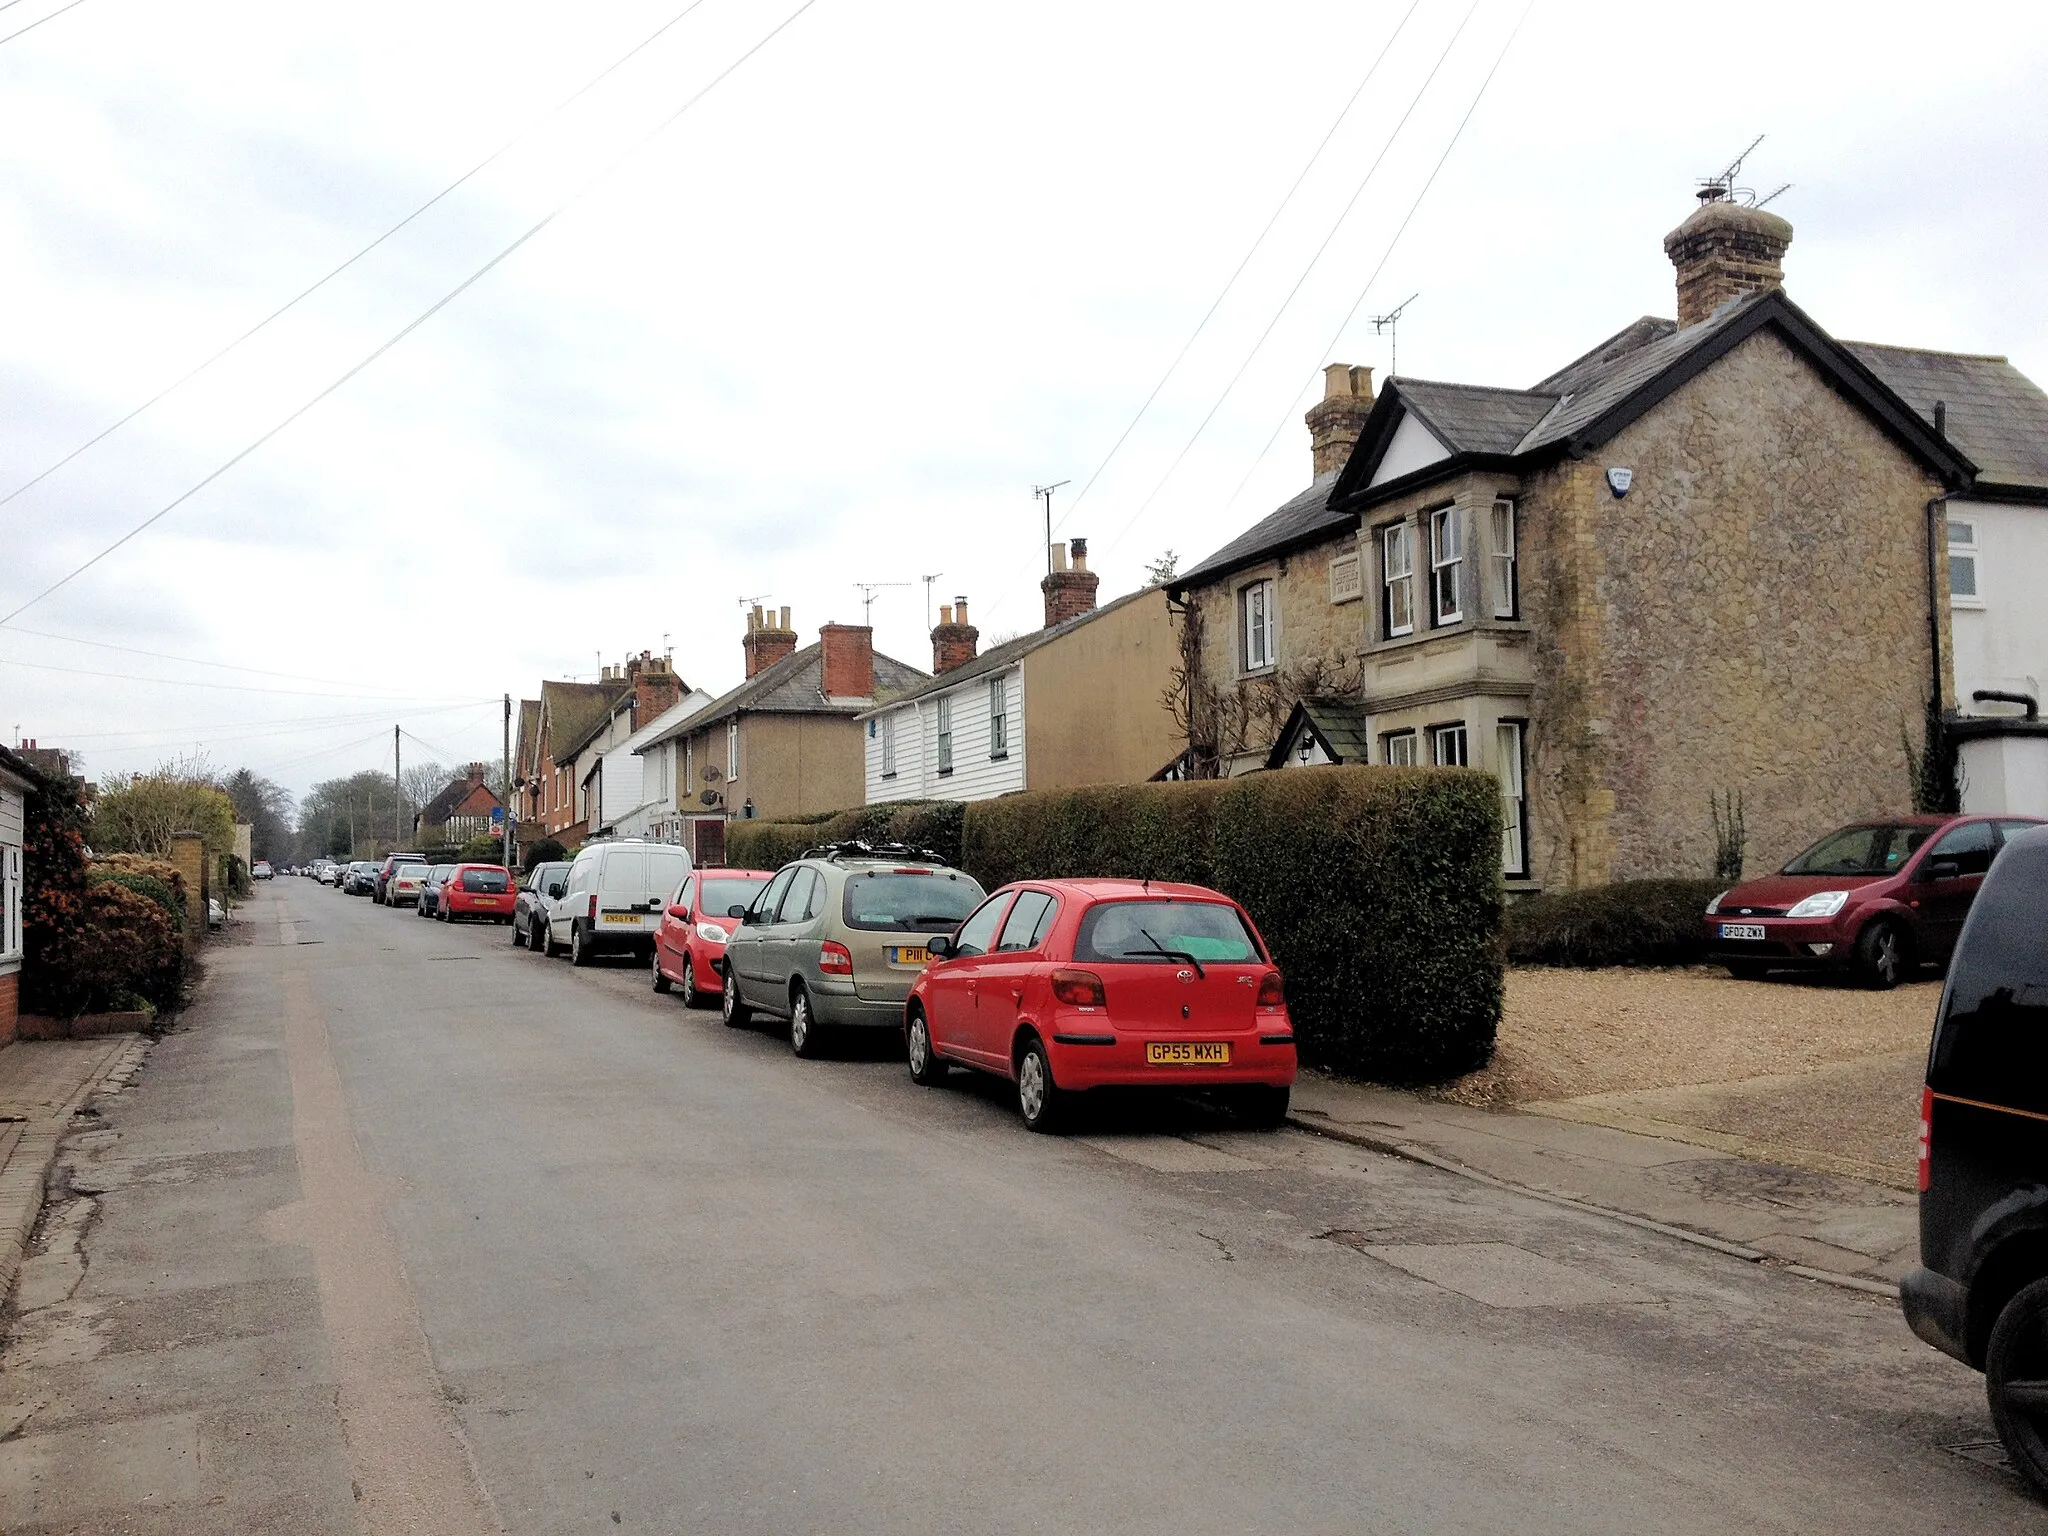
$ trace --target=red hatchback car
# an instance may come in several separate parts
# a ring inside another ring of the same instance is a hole
[[[440,889],[435,916],[444,921],[475,917],[503,923],[511,923],[516,897],[512,876],[503,865],[463,862],[452,868]]]
[[[1705,919],[1709,956],[1738,977],[1757,977],[1774,968],[1853,968],[1871,986],[1886,989],[1909,977],[1921,962],[1947,963],[1972,902],[2005,838],[2041,823],[2036,818],[1925,815],[1856,823],[1834,831],[1788,863],[1778,874],[1738,884],[1709,903]]]
[[[1035,1132],[1057,1130],[1077,1093],[1110,1085],[1215,1090],[1255,1124],[1271,1128],[1283,1122],[1297,1069],[1295,1042],[1281,977],[1249,916],[1225,895],[1199,886],[1122,880],[1020,882],[995,892],[948,937],[936,940],[906,1004],[906,1043],[911,1075],[920,1085],[937,1085],[954,1062],[1015,1080],[1024,1123]]]
[[[733,907],[746,908],[773,877],[773,872],[742,869],[718,868],[692,871],[671,896],[657,931],[652,960],[652,990],[666,994],[672,985],[680,986],[685,1003],[694,1007],[701,998],[717,997],[722,988],[720,968],[730,931],[736,920],[729,915]],[[700,986],[702,978],[715,983],[707,989]]]

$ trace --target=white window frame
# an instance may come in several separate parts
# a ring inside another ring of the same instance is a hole
[[[1239,590],[1238,611],[1241,637],[1240,656],[1243,669],[1247,674],[1271,670],[1276,664],[1276,629],[1274,609],[1275,583],[1269,577],[1245,585]]]
[[[727,730],[726,753],[727,760],[726,775],[728,781],[736,781],[740,774],[739,749],[739,727],[737,717],[728,722]]]
[[[1975,517],[1948,517],[1946,521],[1949,568],[1949,590],[1952,607],[1980,608],[1984,606],[1979,577],[1981,573],[1980,548],[1977,535],[1978,521]],[[1958,583],[1959,570],[1967,570],[1968,591],[1960,590]]]
[[[1490,558],[1494,576],[1493,613],[1494,618],[1512,620],[1519,616],[1518,561],[1519,509],[1517,500],[1501,496],[1493,501],[1489,520],[1492,543]]]
[[[1360,600],[1363,593],[1361,559],[1359,552],[1355,549],[1333,557],[1329,566],[1330,600],[1334,605]]]
[[[22,958],[24,947],[23,917],[24,885],[23,873],[24,851],[21,846],[11,844],[0,848],[0,961],[15,961]]]
[[[999,674],[989,679],[990,743],[990,759],[995,760],[1007,758],[1009,741],[1007,702],[1007,681],[1005,675]]]
[[[1419,760],[1417,731],[1409,730],[1387,733],[1382,744],[1386,766],[1418,767]]]
[[[1387,639],[1411,635],[1414,630],[1413,570],[1413,526],[1405,520],[1380,529],[1382,573],[1384,593],[1382,619]]]
[[[1454,504],[1434,509],[1429,515],[1429,533],[1431,568],[1431,607],[1434,626],[1443,627],[1461,623],[1465,617],[1462,575],[1465,545],[1462,509]]]
[[[935,727],[936,771],[940,776],[950,776],[954,770],[954,735],[952,713],[952,697],[943,695],[935,701]]]
[[[1527,804],[1525,774],[1525,726],[1519,721],[1498,721],[1495,728],[1496,773],[1501,785],[1503,816],[1502,868],[1505,876],[1522,877],[1528,875],[1527,826]]]
[[[1469,736],[1465,724],[1457,723],[1429,727],[1431,765],[1437,767],[1469,767]]]
[[[897,717],[893,713],[884,715],[880,718],[878,732],[880,743],[880,776],[885,779],[895,778],[898,772],[897,753]]]

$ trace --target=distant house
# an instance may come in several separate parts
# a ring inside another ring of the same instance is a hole
[[[547,680],[542,683],[530,734],[522,727],[523,742],[514,775],[523,799],[520,816],[530,841],[546,837],[573,844],[581,839],[573,829],[580,813],[573,752],[567,765],[560,761],[557,747],[583,742],[608,719],[611,707],[630,685],[607,668],[605,676],[595,683]]]
[[[1167,701],[1178,651],[1164,590],[1153,586],[1096,607],[1097,575],[1086,568],[1086,541],[1075,539],[1070,567],[1065,546],[1055,548],[1055,569],[1044,578],[1045,623],[1041,629],[979,653],[979,632],[968,623],[966,598],[943,610],[933,634],[934,677],[864,715],[865,803],[921,798],[975,800],[1022,790],[1145,781],[1178,753],[1185,741]]]
[[[0,1046],[15,1039],[19,1009],[19,985],[24,953],[25,846],[25,809],[27,799],[39,789],[38,775],[22,757],[0,746]]]
[[[776,819],[839,810],[862,803],[862,712],[927,681],[929,674],[874,651],[869,626],[823,625],[818,643],[798,650],[787,607],[777,615],[756,605],[743,639],[747,678],[740,685],[640,744],[636,751],[658,762],[657,772],[674,775],[671,813],[650,828],[654,835],[686,845],[699,865],[716,864],[724,859],[724,826],[730,818]]]
[[[487,784],[488,767],[482,763],[470,763],[462,776],[452,780],[428,802],[414,818],[414,839],[417,846],[456,846],[493,832],[492,813],[502,805],[497,795]]]
[[[677,718],[677,707],[687,699],[709,702],[703,692],[689,689],[674,671],[669,659],[646,651],[607,671],[605,680],[623,687],[588,722],[580,736],[556,737],[555,766],[567,774],[572,790],[575,815],[556,836],[572,848],[591,835],[619,833],[621,818],[630,816],[643,804],[641,763],[632,745],[656,720]]]

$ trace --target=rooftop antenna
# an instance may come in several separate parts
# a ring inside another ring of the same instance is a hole
[[[1748,206],[1758,206],[1754,190],[1736,186],[1736,179],[1747,159],[1764,140],[1766,135],[1760,135],[1720,172],[1699,181],[1696,196],[1702,204],[1728,200],[1737,200]]]
[[[1787,182],[1754,204],[1758,208],[1762,208],[1791,188],[1793,184]]]
[[[1048,575],[1053,571],[1051,531],[1052,533],[1051,502],[1053,492],[1071,483],[1069,479],[1051,484],[1033,487],[1033,495],[1043,501],[1045,512],[1045,553]]]
[[[926,614],[926,627],[928,631],[931,627],[932,599],[933,584],[945,574],[941,572],[922,575],[921,579],[924,585]]]
[[[1370,321],[1376,334],[1387,334],[1390,342],[1390,357],[1388,375],[1391,379],[1398,371],[1398,321],[1408,305],[1413,303],[1420,294],[1412,294],[1387,314],[1371,317]]]
[[[909,581],[892,581],[888,582],[852,582],[863,594],[863,624],[872,627],[872,606],[877,592],[886,589],[910,586]]]

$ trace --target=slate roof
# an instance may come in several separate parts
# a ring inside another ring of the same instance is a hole
[[[1109,613],[1159,591],[1158,587],[1146,587],[1115,599],[1088,612],[1027,634],[982,652],[972,661],[934,677],[863,712],[862,718],[934,694],[946,691],[958,685],[1003,669],[1027,654]]]
[[[630,686],[623,681],[584,683],[561,681],[543,681],[541,702],[547,716],[554,761],[562,763],[572,762],[576,752],[609,715],[612,703]],[[561,743],[575,743],[564,748]]]
[[[2002,357],[1925,350],[1852,341],[1845,346],[1931,426],[1936,401],[1944,402],[1946,436],[1978,464],[1978,488],[1995,491],[2002,488],[2048,496],[2048,394]]]
[[[1679,328],[1674,320],[1646,315],[1604,340],[1561,369],[1532,386],[1531,391],[1541,394],[1560,395],[1575,393],[1604,371],[1607,366],[1644,345],[1674,333]]]
[[[1402,378],[1389,381],[1410,410],[1454,452],[1506,455],[1516,452],[1524,439],[1556,404],[1556,396],[1529,391]]]
[[[641,745],[641,751],[744,713],[811,714],[851,718],[871,705],[828,701],[823,694],[823,642],[815,642],[780,660]],[[927,681],[930,675],[877,651],[873,656],[877,702],[887,702]]]
[[[1311,728],[1334,760],[1341,763],[1367,763],[1370,759],[1366,711],[1344,702],[1332,700],[1303,700],[1297,702],[1286,726],[1279,735],[1265,765],[1269,769],[1283,767],[1304,725]]]
[[[1349,514],[1330,512],[1327,503],[1340,475],[1334,471],[1316,478],[1310,486],[1261,520],[1251,528],[1188,571],[1177,575],[1169,585],[1177,591],[1194,579],[1240,565],[1346,527],[1350,522]]]

